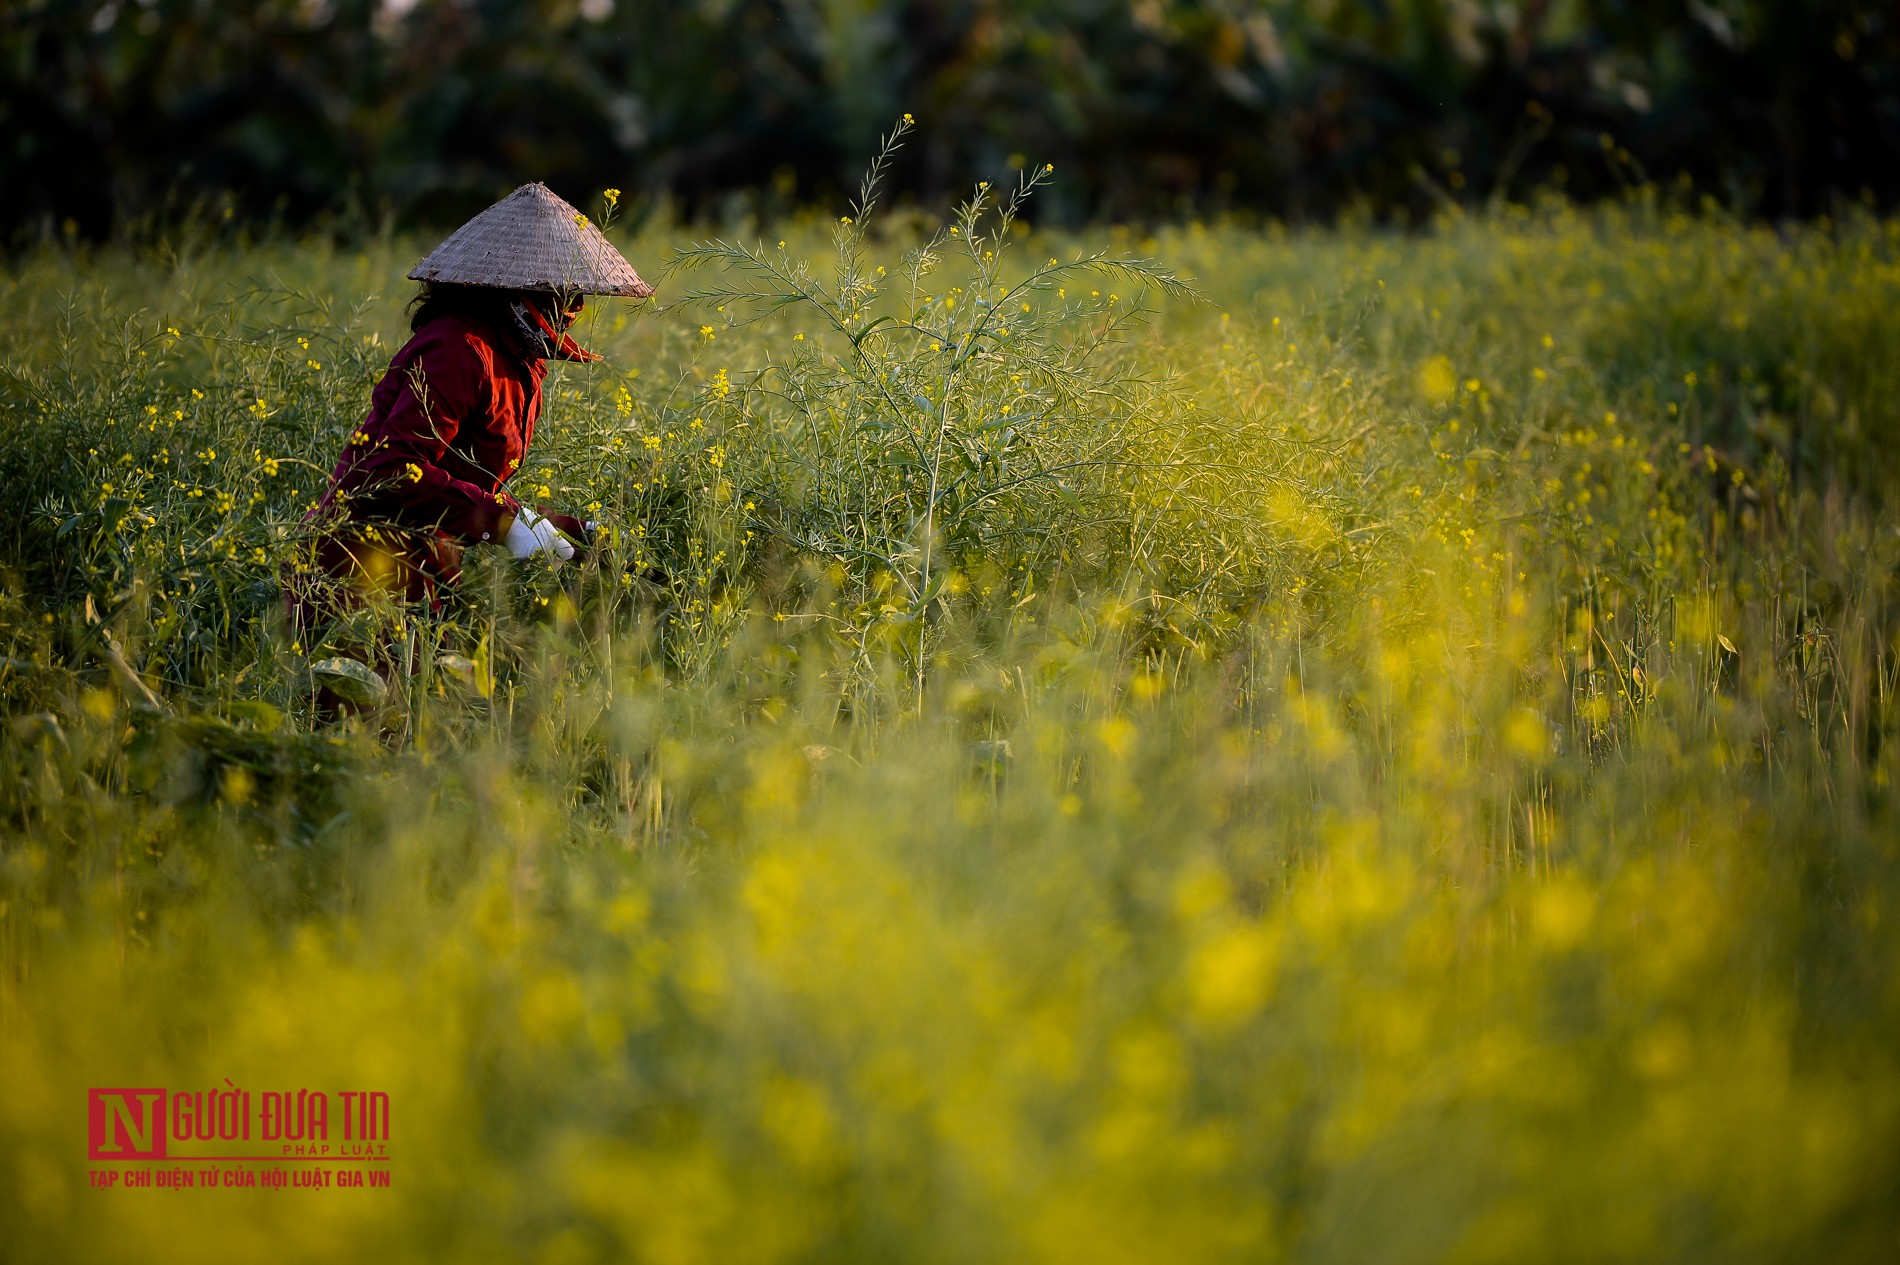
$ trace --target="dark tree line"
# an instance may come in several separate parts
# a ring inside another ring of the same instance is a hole
[[[403,222],[452,222],[524,179],[541,178],[579,202],[618,186],[636,206],[666,195],[689,213],[792,206],[850,188],[881,128],[907,110],[923,124],[896,175],[901,187],[928,200],[1027,161],[1055,161],[1063,180],[1040,212],[1068,217],[1166,217],[1212,207],[1315,220],[1352,210],[1411,218],[1445,199],[1468,201],[1555,186],[1586,200],[1642,181],[1687,179],[1735,207],[1770,217],[1817,214],[1846,197],[1900,203],[1900,6],[1885,0],[899,0],[12,0],[0,8],[0,234],[15,241],[66,230],[99,237],[130,221],[206,211],[251,219],[393,214]]]

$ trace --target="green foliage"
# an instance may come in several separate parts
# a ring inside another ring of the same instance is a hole
[[[151,223],[337,219],[357,227],[392,213],[406,224],[453,225],[528,178],[564,192],[622,186],[645,208],[669,199],[692,215],[728,219],[740,205],[774,216],[848,189],[884,121],[909,109],[927,125],[893,179],[932,205],[970,173],[1001,182],[1030,155],[1057,162],[1066,181],[1037,211],[1044,220],[1187,217],[1208,204],[1306,221],[1366,212],[1421,221],[1447,202],[1474,204],[1556,185],[1584,200],[1682,176],[1723,202],[1772,216],[1817,215],[1867,191],[1891,207],[1900,186],[1900,24],[1879,0],[1565,0],[1134,0],[832,0],[787,5],[776,0],[436,0],[234,4],[171,0],[132,4],[21,0],[0,21],[0,167],[8,177],[0,237],[106,236]]]
[[[267,1237],[293,1258],[367,1250],[426,1259],[1869,1259],[1894,1243],[1900,1101],[1893,916],[1900,553],[1889,528],[1900,423],[1900,223],[1864,218],[1770,234],[1638,196],[1614,207],[1446,215],[1430,234],[1252,232],[1225,225],[1067,238],[1026,229],[1014,195],[978,188],[948,225],[875,210],[693,244],[651,220],[621,243],[635,262],[674,261],[648,310],[591,305],[580,336],[608,359],[556,368],[522,486],[609,526],[586,566],[542,571],[478,546],[449,611],[373,610],[307,646],[281,625],[274,580],[299,559],[297,526],[401,334],[400,296],[374,297],[419,251],[399,238],[363,249],[37,252],[0,280],[1,500],[22,509],[5,549],[0,657],[0,1219],[27,1254],[228,1259]],[[78,1123],[86,1085],[210,1085],[387,1089],[396,1121],[389,1192],[88,1191]],[[358,715],[323,721],[313,689],[347,677],[366,688]]]

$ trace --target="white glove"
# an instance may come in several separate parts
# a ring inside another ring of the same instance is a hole
[[[574,556],[576,550],[549,521],[523,505],[518,511],[506,535],[504,542],[517,560],[527,560],[539,554],[548,555],[551,564],[556,566]]]

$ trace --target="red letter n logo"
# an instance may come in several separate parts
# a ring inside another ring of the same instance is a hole
[[[166,1157],[166,1091],[162,1089],[95,1089],[88,1089],[88,1159],[96,1161],[129,1161],[162,1159]]]

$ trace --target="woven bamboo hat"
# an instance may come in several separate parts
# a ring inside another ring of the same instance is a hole
[[[407,275],[413,280],[528,290],[576,290],[596,295],[644,298],[654,293],[591,220],[539,182],[522,186],[460,227]]]

